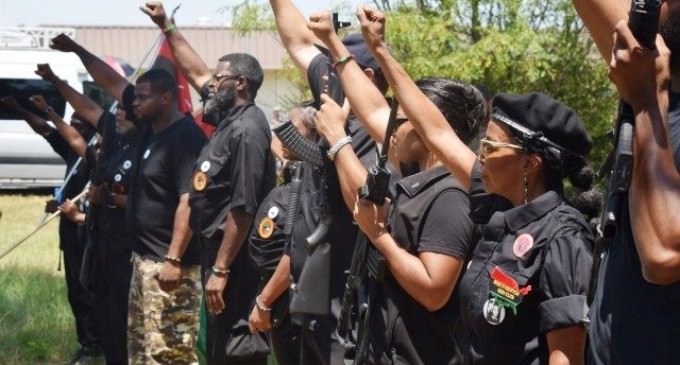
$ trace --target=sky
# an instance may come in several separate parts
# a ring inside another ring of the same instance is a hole
[[[0,0],[0,27],[5,27],[49,25],[152,25],[150,19],[138,9],[144,2],[139,0]],[[243,0],[177,0],[175,1],[164,1],[164,6],[169,13],[178,3],[182,5],[176,16],[176,22],[179,26],[184,25],[196,25],[202,17],[210,18],[210,25],[224,25],[229,23],[230,11],[220,12],[221,7],[238,5]],[[341,0],[293,0],[306,17],[316,10],[329,9],[341,4]]]

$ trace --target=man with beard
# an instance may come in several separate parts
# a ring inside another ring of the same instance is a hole
[[[258,207],[266,195],[275,186],[275,162],[270,150],[271,136],[266,116],[255,104],[254,100],[263,80],[263,71],[258,61],[248,54],[232,53],[220,58],[213,74],[166,15],[161,2],[149,2],[141,9],[164,31],[178,66],[195,89],[201,91],[205,101],[204,114],[217,123],[214,134],[201,152],[194,166],[190,202],[192,209],[190,223],[201,244],[202,252],[201,265],[207,308],[209,313],[207,331],[207,356],[209,364],[266,364],[269,348],[264,335],[249,333],[248,316],[252,307],[258,285],[258,276],[249,261],[248,252],[244,245]]]
[[[599,49],[610,68],[610,78],[614,81],[622,96],[633,108],[635,115],[634,159],[630,191],[619,211],[616,237],[604,249],[597,278],[597,285],[590,311],[588,364],[664,364],[677,363],[680,353],[680,257],[678,209],[680,205],[680,174],[680,81],[680,1],[666,0],[661,4],[660,33],[671,52],[669,76],[668,50],[662,42],[657,41],[658,52],[643,49],[632,35],[625,21],[630,2],[621,0],[574,0],[575,7],[588,27]]]
[[[189,227],[189,200],[192,166],[205,141],[203,133],[191,118],[179,113],[177,105],[178,89],[176,81],[167,71],[153,68],[140,76],[134,86],[98,58],[63,34],[52,40],[52,48],[67,52],[74,52],[81,60],[96,83],[121,103],[126,111],[127,119],[139,122],[141,130],[133,165],[132,187],[126,208],[126,222],[133,236],[133,271],[131,280],[128,313],[128,359],[130,364],[197,364],[198,360],[193,348],[197,335],[200,289],[199,274],[200,251]]]

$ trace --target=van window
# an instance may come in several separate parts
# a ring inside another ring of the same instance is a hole
[[[54,86],[49,82],[39,79],[6,79],[0,79],[0,98],[7,96],[13,96],[21,106],[39,116],[46,118],[44,111],[40,111],[36,109],[29,99],[30,96],[38,94],[43,95],[52,108],[63,117],[65,112],[66,103]],[[21,116],[7,111],[0,102],[0,120],[12,120],[23,119]]]

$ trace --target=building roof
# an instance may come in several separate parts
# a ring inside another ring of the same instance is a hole
[[[188,41],[210,68],[214,67],[220,57],[228,53],[242,52],[251,54],[258,59],[264,70],[279,70],[283,68],[282,62],[286,52],[280,42],[278,35],[272,32],[256,31],[243,35],[227,27],[205,26],[180,26],[180,30]],[[76,41],[94,54],[100,56],[114,56],[122,59],[133,65],[137,65],[142,60],[160,32],[156,26],[117,26],[65,25],[49,25],[49,27],[66,27],[75,29]]]

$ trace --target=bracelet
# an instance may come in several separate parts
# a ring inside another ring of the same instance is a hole
[[[211,270],[214,275],[223,277],[229,274],[231,270],[227,269],[219,269],[218,267],[214,266],[211,269]]]
[[[339,58],[336,62],[332,64],[332,67],[335,68],[340,65],[341,65],[345,64],[354,59],[354,55],[350,54],[349,55]]]
[[[174,263],[179,264],[181,263],[181,259],[180,258],[167,255],[163,257],[165,260]]]
[[[334,161],[336,155],[342,147],[352,142],[352,138],[349,136],[345,136],[337,141],[327,152],[327,157],[332,161]]]
[[[265,306],[261,299],[259,294],[255,299],[256,306],[260,311],[269,312],[273,309],[270,307]]]
[[[163,33],[167,35],[174,33],[177,29],[175,25],[176,24],[171,23],[170,24],[164,27],[163,29]]]

